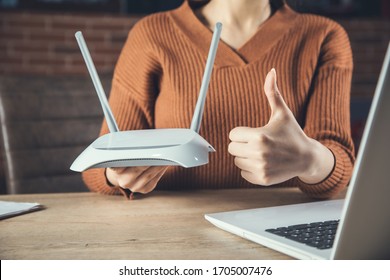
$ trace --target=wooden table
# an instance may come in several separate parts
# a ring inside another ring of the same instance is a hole
[[[140,259],[197,259],[291,259],[289,257],[216,228],[203,218],[205,213],[263,207],[294,203],[308,202],[312,200],[296,189],[256,188],[239,190],[216,190],[181,192],[157,192],[128,201],[120,196],[110,196],[93,193],[45,194],[17,195],[1,195],[0,200],[27,202],[38,202],[45,205],[47,209],[15,217],[0,221],[0,259]]]

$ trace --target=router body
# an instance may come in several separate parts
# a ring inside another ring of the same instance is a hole
[[[110,133],[102,136],[97,139],[84,150],[76,159],[70,167],[71,170],[81,172],[90,168],[122,167],[139,166],[157,166],[178,165],[188,168],[203,165],[208,163],[208,156],[209,152],[215,152],[214,148],[203,138],[198,134],[200,127],[205,101],[207,90],[220,36],[222,25],[217,22],[213,36],[198,99],[195,109],[190,128],[156,129],[123,131],[119,131],[117,124],[109,106],[108,102],[85,41],[80,31],[75,34],[77,40],[100,101]]]
[[[120,131],[103,135],[97,139],[81,153],[71,166],[71,170],[80,172],[90,168],[122,167],[137,166],[152,166],[179,165],[188,168],[203,165],[208,163],[208,153],[216,150],[203,138],[191,129],[150,129],[148,130]]]

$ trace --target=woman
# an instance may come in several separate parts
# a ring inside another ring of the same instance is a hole
[[[110,100],[111,105],[121,130],[189,127],[200,85],[214,25],[218,21],[222,22],[223,29],[211,79],[200,133],[218,151],[210,155],[209,165],[187,169],[180,167],[141,167],[94,169],[84,172],[83,177],[90,190],[111,194],[121,192],[128,197],[131,192],[149,193],[157,186],[161,189],[242,188],[256,185],[265,186],[272,185],[298,187],[311,197],[327,198],[335,194],[346,186],[350,178],[354,160],[354,148],[350,133],[349,100],[352,69],[352,56],[348,38],[344,30],[336,23],[323,17],[296,13],[283,2],[266,0],[213,0],[205,3],[186,1],[177,9],[149,16],[139,21],[130,32],[115,69]],[[104,122],[101,134],[109,132]]]

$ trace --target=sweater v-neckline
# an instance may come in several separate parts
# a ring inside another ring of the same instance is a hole
[[[217,55],[215,61],[216,66],[224,67],[225,66],[245,66],[259,59],[285,34],[292,28],[293,22],[297,17],[298,14],[291,9],[288,5],[284,4],[261,25],[254,35],[247,40],[242,46],[237,49],[232,48],[229,44],[221,40],[218,47]],[[212,31],[205,25],[201,22],[192,9],[187,0],[182,5],[169,13],[176,25],[202,53],[207,57],[212,36]]]

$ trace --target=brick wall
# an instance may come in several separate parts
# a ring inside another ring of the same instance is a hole
[[[73,34],[79,30],[83,31],[97,69],[100,74],[110,77],[121,49],[129,31],[134,24],[141,17],[137,16],[124,17],[119,15],[115,17],[98,15],[71,15],[36,13],[10,13],[0,12],[0,76],[20,77],[21,82],[25,81],[23,77],[32,75],[41,78],[52,79],[59,76],[77,76],[84,75],[89,83],[87,72],[75,39]],[[354,55],[354,71],[352,87],[352,131],[357,145],[363,128],[370,100],[374,92],[383,59],[390,37],[390,21],[377,19],[344,19],[338,21],[346,30],[349,34]],[[4,189],[4,173],[2,160],[0,160],[0,194]],[[50,91],[50,88],[46,87],[41,90]]]
[[[338,21],[346,30],[350,38],[354,59],[354,69],[352,87],[352,97],[358,97],[371,96],[375,88],[386,50],[390,40],[390,19],[385,20],[375,19],[349,19],[347,20],[340,20]]]
[[[79,30],[83,31],[96,66],[101,73],[111,73],[129,30],[140,17],[139,16],[119,17],[95,15],[72,15],[29,13],[4,13],[0,14],[0,74],[43,74],[47,75],[64,74],[86,74],[85,67],[73,34]],[[354,61],[355,67],[352,92],[352,96],[371,96],[373,92],[386,48],[390,38],[390,20],[368,19],[345,19],[337,21],[348,31],[354,54]]]
[[[74,36],[75,32],[79,30],[83,32],[97,68],[103,72],[111,72],[128,33],[139,17],[115,17],[96,15],[72,15],[29,13],[0,13],[0,74],[43,74],[47,75],[58,74],[76,74],[85,73],[86,69]]]
[[[351,125],[352,135],[355,143],[356,151],[359,147],[360,141],[364,128],[372,97],[374,93],[386,50],[388,46],[390,38],[390,19],[345,19],[337,21],[346,29],[349,36],[353,53],[354,67],[351,92]]]

